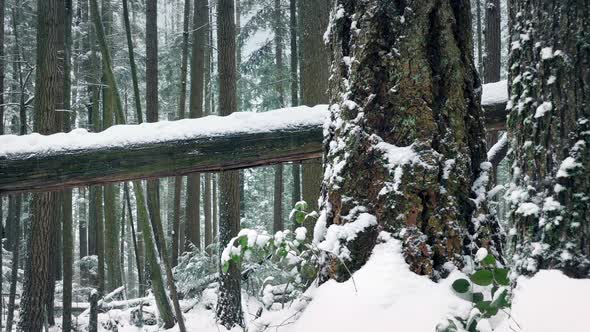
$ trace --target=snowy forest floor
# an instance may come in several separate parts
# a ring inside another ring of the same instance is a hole
[[[275,331],[287,332],[334,331],[369,331],[373,332],[398,331],[424,332],[434,331],[437,325],[452,316],[466,317],[472,309],[471,303],[460,298],[453,292],[451,285],[453,281],[466,275],[458,271],[452,271],[449,277],[436,283],[425,277],[419,276],[410,271],[401,254],[401,243],[385,233],[381,237],[385,240],[376,246],[368,263],[349,280],[343,283],[329,281],[318,287],[313,285],[305,294],[284,307],[276,310],[264,310],[259,318],[255,318],[257,311],[264,305],[244,292],[243,307],[248,332]],[[590,280],[577,280],[568,278],[558,271],[543,270],[531,278],[520,277],[513,292],[512,309],[510,313],[499,314],[489,321],[484,320],[478,326],[479,331],[520,332],[587,332],[590,325],[587,303],[590,292]],[[184,301],[183,307],[194,307],[184,315],[188,331],[210,332],[227,331],[215,322],[214,310],[216,301],[215,289],[209,288],[204,291],[197,304],[193,306],[195,300]],[[119,332],[160,331],[157,326],[136,327],[131,324],[131,309],[110,311],[99,315],[99,331],[114,330],[107,322],[116,322]],[[155,314],[155,304],[143,308]],[[85,322],[83,318],[78,321],[83,326]],[[240,327],[231,331],[244,331]],[[175,328],[169,331],[179,331]]]

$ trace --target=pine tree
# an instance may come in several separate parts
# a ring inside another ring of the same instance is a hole
[[[184,19],[183,28],[182,53],[181,57],[180,92],[178,107],[178,113],[177,118],[182,120],[185,116],[186,100],[187,78],[188,56],[189,27],[190,19],[190,0],[184,0],[184,8],[183,15]],[[174,180],[173,223],[172,252],[172,266],[176,266],[178,263],[178,257],[181,239],[179,236],[180,234],[181,202],[183,178],[177,176]]]
[[[236,72],[236,40],[234,0],[219,0],[217,7],[217,35],[219,90],[219,105],[220,115],[228,115],[237,111]],[[225,244],[238,234],[240,227],[240,210],[239,171],[225,171],[220,174],[219,185],[220,199],[219,242]],[[236,325],[244,326],[243,313],[241,305],[240,269],[237,263],[231,262],[227,273],[220,274],[220,284],[216,314],[221,324],[230,329]]]
[[[328,80],[330,55],[323,39],[324,32],[327,29],[331,5],[329,0],[300,0],[298,9],[299,17],[299,31],[301,55],[300,68],[301,92],[301,105],[312,106],[328,103]],[[322,175],[322,166],[320,160],[303,161],[302,170],[302,199],[307,202],[311,211],[319,211],[318,200],[320,194],[320,190]],[[314,225],[311,221],[305,225],[309,234],[313,234]]]
[[[44,304],[48,292],[50,268],[50,237],[56,225],[58,194],[54,192],[33,194],[32,201],[32,215],[28,257],[26,263],[25,279],[19,319],[18,329],[22,331],[41,331],[44,320]],[[60,12],[60,5],[58,0],[37,0],[37,63],[35,103],[35,116],[34,131],[43,134],[48,134],[60,131],[62,119],[60,113],[55,111],[59,102],[58,97],[63,85],[59,78],[59,61],[58,54],[60,47],[57,43]]]

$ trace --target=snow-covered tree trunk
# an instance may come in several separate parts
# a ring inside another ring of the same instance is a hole
[[[526,274],[534,273],[539,269],[560,269],[570,276],[582,278],[590,277],[590,68],[590,3],[586,1],[524,1],[511,1],[510,13],[511,31],[511,52],[509,61],[510,95],[509,106],[511,110],[508,122],[510,140],[513,151],[512,184],[507,196],[510,201],[513,227],[510,232],[515,251],[514,262],[520,272]]]
[[[462,268],[468,256],[480,247],[489,247],[498,255],[497,223],[487,213],[485,201],[486,197],[487,171],[492,167],[487,163],[480,97],[481,85],[474,66],[470,6],[470,0],[456,1],[423,0],[417,1],[338,0],[331,14],[332,20],[327,36],[331,42],[333,58],[330,84],[331,117],[326,129],[326,152],[321,214],[316,226],[314,241],[326,254],[321,275],[343,281],[365,263],[378,239],[380,231],[388,231],[403,242],[403,254],[412,271],[436,279],[445,276],[452,265]]]

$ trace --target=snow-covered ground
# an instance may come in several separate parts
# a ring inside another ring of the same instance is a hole
[[[376,246],[372,256],[365,266],[344,283],[330,281],[319,287],[312,287],[300,299],[283,309],[263,312],[260,318],[254,319],[255,314],[262,305],[254,298],[245,298],[243,306],[249,332],[271,331],[292,332],[339,332],[354,331],[379,332],[383,331],[428,332],[435,331],[436,325],[452,315],[466,316],[471,309],[471,304],[455,295],[451,288],[452,281],[465,275],[454,270],[448,278],[437,283],[411,272],[401,255],[401,243],[385,235],[386,241]],[[590,332],[590,317],[587,303],[590,296],[590,280],[576,280],[568,278],[558,271],[540,271],[534,278],[520,278],[514,292],[511,317],[504,313],[489,321],[493,330],[480,329],[484,332],[491,331],[506,332]],[[226,331],[224,327],[216,324],[213,311],[209,310],[215,303],[214,290],[208,289],[195,307],[185,315],[188,331],[211,332]],[[114,311],[107,314],[101,314],[99,319],[117,318],[122,325],[117,331],[124,332],[158,331],[156,326],[140,328],[128,325],[129,311]],[[243,331],[235,327],[232,332]],[[171,332],[179,331],[176,326]]]

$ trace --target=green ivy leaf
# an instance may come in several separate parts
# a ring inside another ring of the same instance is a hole
[[[229,268],[229,263],[230,265],[229,261],[225,261],[227,262],[224,262],[223,267],[222,266],[223,273],[227,273],[227,272]]]
[[[495,266],[496,262],[496,258],[492,255],[487,255],[481,262],[481,264],[485,266],[489,266],[491,267]]]
[[[498,307],[494,306],[491,301],[481,301],[476,304],[476,308],[478,308],[482,313],[485,318],[488,318],[493,316],[497,314],[498,310]]]
[[[278,249],[277,254],[280,258],[282,258],[286,257],[288,252],[285,247],[282,247]]]
[[[482,293],[481,292],[477,292],[472,294],[472,302],[476,303],[482,301],[483,301],[484,297]]]
[[[502,291],[496,298],[492,303],[491,305],[496,308],[506,308],[510,306],[510,304],[508,300],[508,290],[504,289]]]
[[[474,283],[481,286],[487,286],[491,284],[492,284],[494,278],[493,275],[492,271],[487,269],[483,269],[485,270],[480,270],[476,272],[470,276],[470,280]]]
[[[453,282],[452,287],[456,292],[461,294],[465,293],[469,290],[470,286],[470,284],[468,280],[464,279],[457,279],[457,280]]]
[[[295,221],[299,224],[303,224],[304,221],[307,215],[305,212],[300,211],[296,211],[295,214]]]
[[[507,269],[499,268],[495,268],[493,271],[493,275],[496,282],[500,285],[504,286],[508,286],[510,285],[510,281],[508,277],[508,271]]]
[[[245,250],[248,246],[248,240],[247,236],[243,236],[238,239],[239,243],[242,248],[242,250]]]

